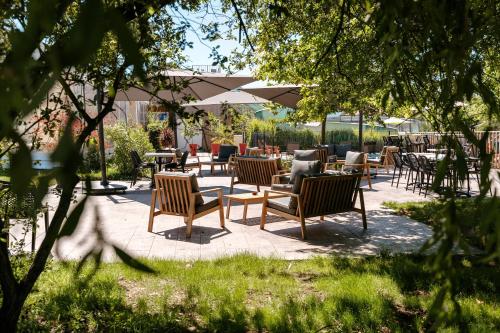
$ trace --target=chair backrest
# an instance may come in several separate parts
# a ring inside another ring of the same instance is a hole
[[[418,156],[418,160],[420,171],[424,172],[425,173],[430,173],[434,171],[434,166],[426,156]]]
[[[318,153],[318,156],[320,161],[324,164],[328,162],[328,148],[319,148],[317,149]]]
[[[294,151],[300,149],[300,145],[297,143],[287,143],[286,150],[288,155],[289,154],[294,154]]]
[[[238,178],[238,182],[244,184],[254,185],[271,186],[272,180],[272,176],[277,175],[279,172],[278,159],[250,158],[242,158],[236,157],[236,174]]]
[[[406,156],[407,156],[410,169],[414,171],[419,171],[419,164],[418,159],[416,155],[412,153],[408,153]]]
[[[393,146],[388,146],[390,147],[386,147],[386,151],[384,156],[385,161],[381,160],[385,165],[395,165],[395,163],[392,152],[399,152],[399,147]]]
[[[401,155],[399,151],[392,151],[391,154],[392,158],[394,162],[395,167],[399,169],[403,167],[403,161]]]
[[[359,189],[361,174],[354,174],[352,175],[332,175],[313,177],[307,177],[303,178],[300,194],[301,200],[303,204],[305,217],[312,217],[345,212],[350,211],[354,207]]]
[[[181,166],[185,166],[186,164],[189,153],[190,152],[187,151],[183,152],[182,157],[181,157],[179,165]]]
[[[187,216],[189,211],[190,201],[192,190],[191,178],[187,175],[172,175],[159,173],[155,175],[155,182],[158,198],[160,211],[165,214]]]
[[[141,166],[142,162],[139,155],[137,151],[133,150],[131,152],[130,150],[130,155],[133,165],[134,168]]]
[[[252,147],[250,148],[246,148],[245,153],[246,156],[254,156],[258,157],[263,154],[263,150],[260,148],[256,147]]]
[[[231,155],[235,155],[237,151],[238,147],[231,145],[221,145],[220,148],[218,156],[218,159],[223,160],[227,159],[228,160]]]

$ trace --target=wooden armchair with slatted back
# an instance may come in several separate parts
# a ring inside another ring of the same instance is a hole
[[[150,212],[148,228],[148,232],[152,232],[153,228],[154,217],[162,214],[167,215],[182,216],[187,227],[186,232],[186,237],[191,237],[192,227],[193,220],[199,218],[215,211],[219,211],[220,226],[224,229],[224,217],[222,195],[222,189],[218,188],[202,191],[199,190],[195,174],[163,173],[155,174],[155,181],[156,187],[152,192]],[[216,192],[218,197],[208,197],[206,194]],[[157,202],[160,210],[155,210]]]
[[[260,191],[260,186],[271,186],[273,176],[280,174],[281,171],[279,165],[278,159],[253,158],[241,157],[236,157],[236,162],[235,171],[232,176],[230,189],[230,193],[233,193],[233,187],[237,184],[245,184],[257,186],[257,191]]]
[[[323,220],[324,216],[351,211],[357,212],[361,214],[364,229],[367,229],[367,224],[363,193],[360,187],[361,174],[344,174],[340,175],[323,174],[319,175],[300,175],[292,193],[270,190],[265,190],[260,228],[264,229],[268,212],[277,215],[302,223],[301,224],[302,239],[307,239],[305,219],[318,216]],[[283,197],[278,199],[269,199],[269,193],[283,194]],[[360,208],[354,207],[359,193]]]

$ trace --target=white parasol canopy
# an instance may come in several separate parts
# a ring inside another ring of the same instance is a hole
[[[181,105],[184,106],[186,111],[190,111],[197,110],[201,109],[215,113],[220,113],[222,105],[230,105],[253,104],[262,104],[270,102],[265,99],[253,95],[243,91],[233,90],[235,91],[230,91],[214,96],[208,98],[200,101],[195,101]]]
[[[406,120],[408,119],[404,119],[395,117],[391,117],[386,119],[382,122],[387,125],[394,125],[398,126],[408,121]]]
[[[177,87],[179,91],[173,91],[170,89],[161,90],[157,92],[158,97],[165,100],[182,102],[187,97],[191,97],[195,99],[202,100],[236,88],[256,80],[251,75],[229,75],[222,73],[199,73],[187,70],[169,70],[166,74],[169,78],[172,85]],[[141,88],[130,88],[125,91],[119,90],[116,95],[115,101],[150,101],[156,99],[149,93],[155,91],[151,84]]]
[[[301,85],[281,84],[269,85],[263,81],[258,81],[241,87],[240,90],[247,92],[253,95],[258,96],[267,100],[275,102],[287,107],[293,108],[297,108],[297,103],[302,99],[302,95],[300,93]]]

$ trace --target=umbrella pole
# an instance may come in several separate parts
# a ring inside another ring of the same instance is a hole
[[[99,150],[100,154],[101,178],[101,185],[106,186],[109,184],[107,177],[107,173],[105,157],[104,129],[104,119],[99,122],[98,127]],[[102,112],[102,99],[103,95],[102,88],[98,87],[97,89],[96,102],[98,115]]]
[[[358,137],[359,151],[363,152],[363,112],[361,109],[359,112],[359,124]]]

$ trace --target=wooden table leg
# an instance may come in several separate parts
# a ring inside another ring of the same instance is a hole
[[[227,207],[226,212],[226,219],[229,219],[229,216],[231,204],[231,199],[228,199]]]
[[[244,223],[247,224],[247,219],[246,221],[247,213],[248,203],[245,201],[244,205],[243,220]]]

